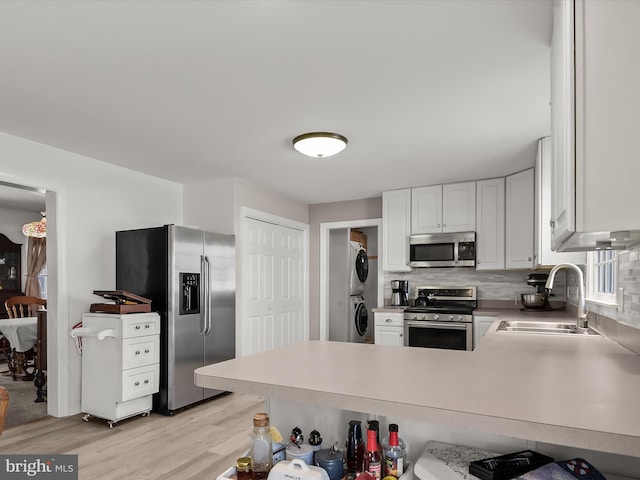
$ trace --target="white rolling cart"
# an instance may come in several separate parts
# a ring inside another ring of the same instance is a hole
[[[152,408],[152,397],[159,389],[159,347],[160,319],[158,313],[111,314],[107,313],[85,313],[82,319],[82,327],[72,330],[71,337],[82,337],[82,387],[81,408],[84,413],[83,420],[88,421],[91,415],[106,419],[110,429],[117,421],[137,415],[147,416]]]

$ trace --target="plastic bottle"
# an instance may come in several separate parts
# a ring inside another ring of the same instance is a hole
[[[384,475],[399,478],[404,472],[406,464],[406,451],[403,446],[399,446],[398,429],[398,424],[389,424],[389,445],[384,452]]]
[[[253,480],[257,480],[266,479],[272,467],[273,458],[272,449],[272,440],[269,423],[269,416],[265,413],[258,413],[254,416],[253,423],[254,426],[251,438],[251,468]]]
[[[378,480],[382,478],[382,459],[379,452],[378,444],[376,438],[376,431],[368,428],[367,433],[367,445],[364,457],[363,466],[363,470]]]

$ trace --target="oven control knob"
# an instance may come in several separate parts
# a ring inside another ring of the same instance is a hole
[[[437,315],[434,315],[434,320],[439,320],[440,316],[439,318],[439,315],[435,314]]]
[[[418,318],[417,314],[413,315],[413,320],[417,320]]]
[[[458,321],[462,321],[462,315],[459,315],[458,317]]]
[[[452,315],[449,316],[449,321],[453,321],[454,320],[454,316]]]

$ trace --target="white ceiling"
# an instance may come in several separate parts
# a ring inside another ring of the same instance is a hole
[[[552,12],[551,0],[414,0],[166,1],[0,1],[0,130],[91,157],[184,184],[222,176],[239,176],[309,204],[379,196],[383,190],[504,175],[534,165],[536,139],[549,134],[549,64]],[[301,133],[318,130],[338,132],[350,139],[346,151],[324,160],[304,157],[291,147],[291,139]]]

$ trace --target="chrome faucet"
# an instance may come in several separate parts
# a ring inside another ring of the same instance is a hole
[[[570,269],[575,271],[578,276],[578,286],[579,290],[577,323],[578,328],[588,328],[588,321],[587,316],[588,312],[588,308],[586,304],[583,272],[577,265],[569,263],[563,263],[554,266],[550,272],[546,283],[545,288],[548,292],[552,288],[556,272],[561,269]]]

